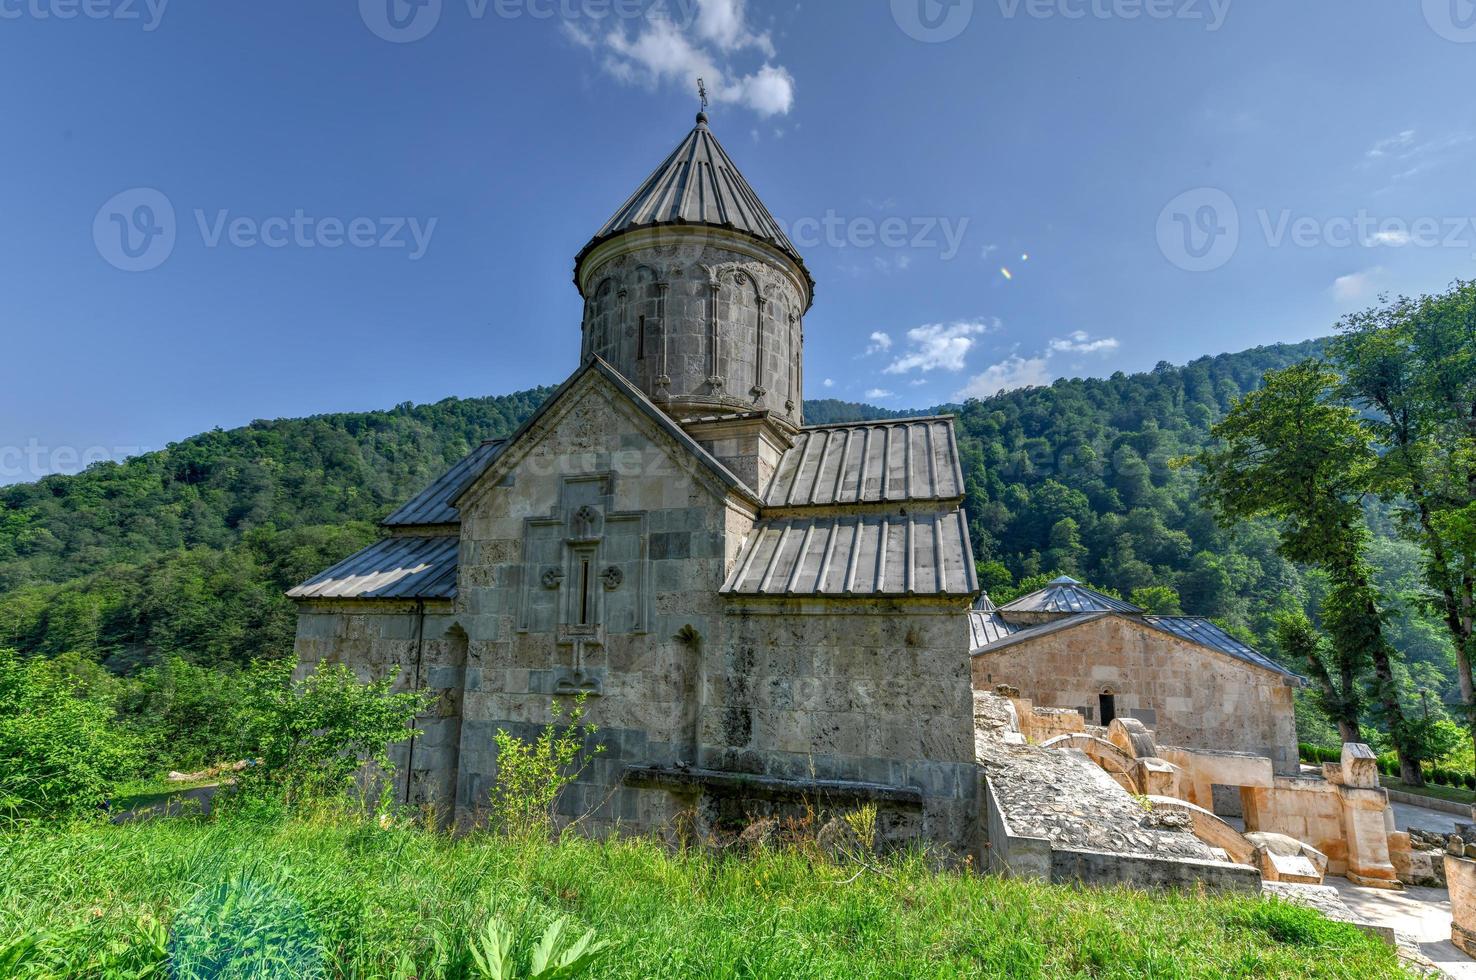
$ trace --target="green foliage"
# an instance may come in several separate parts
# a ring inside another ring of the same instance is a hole
[[[557,802],[566,787],[575,782],[596,756],[604,751],[604,746],[594,741],[598,728],[584,724],[586,695],[580,694],[576,698],[564,725],[564,706],[556,699],[550,704],[551,721],[533,741],[525,741],[500,728],[493,738],[497,747],[497,780],[491,799],[493,822],[514,837],[547,836],[553,827]]]
[[[596,941],[594,929],[589,930],[565,948],[561,948],[563,935],[569,921],[567,917],[559,917],[546,928],[536,946],[522,955],[516,950],[513,931],[506,921],[494,917],[487,921],[481,933],[474,936],[471,950],[475,975],[486,980],[569,980],[586,975],[611,944],[605,941]],[[521,969],[519,965],[524,959],[527,965]]]
[[[302,908],[262,874],[239,873],[202,891],[183,907],[170,926],[168,946],[171,974],[177,980],[316,980],[327,975],[324,968],[326,955],[321,941],[304,919]]]
[[[1148,586],[1133,590],[1129,600],[1132,604],[1151,614],[1173,616],[1184,614],[1180,597],[1176,590],[1167,586]]]
[[[35,659],[23,661],[11,650],[0,648],[0,820],[17,820],[84,813],[102,806],[118,781],[136,772],[139,758],[132,740],[112,726],[112,708],[105,702],[89,699],[50,663]]]
[[[250,749],[257,762],[243,771],[238,778],[242,797],[249,799],[254,796],[292,800],[323,793],[340,794],[355,788],[355,778],[369,762],[387,774],[393,770],[388,747],[420,733],[412,726],[417,715],[427,708],[433,695],[423,692],[392,693],[393,678],[362,684],[347,666],[324,664],[307,677],[294,681],[292,664],[262,662],[247,675],[243,702],[234,722],[242,727],[242,744]]]
[[[1266,375],[1263,388],[1244,397],[1212,431],[1219,442],[1197,457],[1205,472],[1205,494],[1219,518],[1228,525],[1248,519],[1274,519],[1278,522],[1279,550],[1290,560],[1316,568],[1326,575],[1329,587],[1320,605],[1327,645],[1309,623],[1283,618],[1277,624],[1278,637],[1303,661],[1321,692],[1323,705],[1347,739],[1360,738],[1359,689],[1367,687],[1369,702],[1397,747],[1407,781],[1420,781],[1421,736],[1403,712],[1395,667],[1397,656],[1385,630],[1386,616],[1367,555],[1370,537],[1364,511],[1377,459],[1370,435],[1353,408],[1337,400],[1339,377],[1317,361],[1312,360]]]
[[[994,977],[1374,978],[1403,976],[1395,950],[1347,925],[1330,924],[1309,909],[1269,906],[1263,898],[1069,888],[998,877],[937,872],[917,855],[875,859],[882,873],[865,874],[780,847],[741,860],[639,839],[595,843],[571,834],[556,844],[484,833],[453,837],[407,828],[382,829],[368,817],[258,822],[229,814],[210,821],[158,821],[122,826],[80,824],[0,835],[0,950],[25,934],[43,938],[19,977],[127,977],[98,967],[105,956],[150,949],[137,924],[146,913],[168,929],[170,949],[185,939],[181,924],[198,923],[191,936],[285,935],[264,957],[322,950],[321,971],[334,977],[466,977],[476,970],[473,953],[489,917],[506,922],[511,959],[521,972],[551,922],[567,917],[564,940],[589,932],[611,943],[587,975],[607,980],[673,980],[691,977],[919,978]],[[229,916],[210,912],[244,881],[252,883]]]

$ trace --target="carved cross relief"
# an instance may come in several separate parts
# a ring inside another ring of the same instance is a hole
[[[649,622],[646,514],[612,512],[614,476],[565,477],[559,503],[548,516],[525,520],[523,582],[518,628],[521,633],[551,633],[555,646],[572,648],[575,675],[582,677],[589,651],[604,646],[609,635],[645,633]]]

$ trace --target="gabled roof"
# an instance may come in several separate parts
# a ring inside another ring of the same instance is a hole
[[[456,595],[459,538],[454,535],[436,536],[395,536],[378,541],[289,591],[286,595],[295,599],[450,599]]]
[[[800,517],[763,520],[754,527],[722,594],[774,597],[823,596],[845,597],[908,596],[971,596],[978,588],[966,522],[961,508],[942,511],[905,514]]]
[[[1000,607],[1002,612],[1057,613],[1078,614],[1100,612],[1115,612],[1133,614],[1142,614],[1144,610],[1122,600],[1113,598],[1088,587],[1068,576],[1063,576],[1049,583],[1045,588],[1017,599]]]
[[[439,477],[425,490],[384,519],[382,525],[392,527],[449,524],[459,523],[459,514],[450,503],[464,488],[472,483],[500,453],[507,440],[487,440]]]
[[[1236,659],[1253,666],[1267,670],[1304,684],[1305,679],[1233,637],[1208,620],[1198,617],[1176,617],[1152,616],[1114,611],[1098,611],[1079,615],[1064,616],[1054,621],[1022,628],[1004,624],[1005,629],[994,629],[999,634],[989,638],[990,620],[1001,623],[1001,618],[996,614],[971,613],[971,654],[976,656],[992,653],[1045,636],[1066,631],[1112,616],[1117,616]]]
[[[1230,655],[1291,677],[1300,677],[1236,638],[1209,620],[1201,617],[1177,616],[1151,616],[1143,616],[1144,622],[1153,627],[1183,639]]]
[[[626,231],[657,226],[710,226],[731,230],[778,248],[804,270],[802,257],[707,126],[706,114],[699,114],[695,127],[595,235],[576,258],[576,268],[596,246]]]
[[[688,434],[665,412],[602,358],[593,357],[561,384],[507,440],[497,453],[498,458],[510,451],[588,374],[597,374],[603,378],[729,489],[754,506],[762,505],[758,495]],[[450,497],[449,502],[454,508],[477,481],[473,478]],[[484,474],[495,459],[482,469]]]
[[[765,494],[765,505],[776,508],[864,503],[899,503],[923,500],[960,500],[964,495],[964,481],[951,417],[918,418],[802,428],[776,468]]]

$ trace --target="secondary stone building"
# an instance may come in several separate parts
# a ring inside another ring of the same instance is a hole
[[[325,660],[440,694],[418,737],[401,751],[404,800],[438,805],[464,823],[477,821],[498,775],[493,733],[533,734],[550,719],[550,702],[584,693],[605,750],[562,802],[568,816],[642,832],[692,819],[709,826],[737,826],[753,815],[799,808],[807,801],[837,808],[877,802],[890,838],[922,837],[970,852],[979,844],[967,616],[978,589],[962,503],[965,488],[951,418],[807,427],[802,416],[803,324],[815,287],[801,257],[714,137],[703,114],[694,129],[577,255],[574,281],[585,303],[581,366],[510,439],[483,445],[385,521],[386,538],[291,591],[300,608],[297,655],[305,670]]]
[[[1116,717],[1134,718],[1155,731],[1159,742],[1201,749],[1241,751],[1270,758],[1277,773],[1296,774],[1299,764],[1292,694],[1303,680],[1205,619],[1186,616],[1156,616],[1063,576],[1037,592],[998,607],[982,596],[970,615],[973,679],[980,691],[1005,684],[1040,706],[1070,708],[1081,712],[1088,723],[1106,726]]]

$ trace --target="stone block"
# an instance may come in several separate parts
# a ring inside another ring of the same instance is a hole
[[[1376,788],[1380,786],[1376,757],[1370,747],[1361,743],[1345,743],[1342,749],[1339,778],[1337,781],[1346,786],[1353,787]]]

